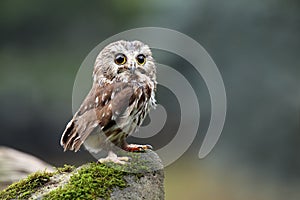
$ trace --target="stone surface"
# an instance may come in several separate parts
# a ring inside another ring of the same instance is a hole
[[[141,199],[152,200],[160,200],[164,199],[164,189],[163,184],[164,176],[162,171],[158,171],[158,172],[149,173],[145,173],[143,177],[140,177],[138,180],[135,176],[131,175],[127,176],[124,177],[129,186],[129,187],[126,188],[121,190],[122,189],[115,188],[112,193],[111,196],[111,200],[118,200],[122,199],[126,200],[130,199],[137,200]]]
[[[86,164],[77,168],[71,166],[67,166],[51,173],[45,174],[34,175],[9,187],[9,188],[0,192],[0,198],[19,199],[93,199],[128,199],[137,200],[141,199],[154,200],[159,200],[164,199],[164,177],[163,166],[160,159],[156,153],[152,151],[148,151],[145,153],[129,153],[125,155],[131,158],[129,162],[124,165],[112,164],[114,163],[100,164],[92,163]],[[37,183],[35,187],[30,187],[32,182]],[[42,181],[41,185],[37,182]],[[40,177],[37,179],[34,177]]]
[[[0,190],[12,183],[26,177],[27,175],[36,171],[42,171],[46,170],[50,172],[50,171],[54,171],[53,167],[33,156],[16,150],[8,147],[0,146]]]
[[[156,153],[149,151],[151,152],[141,154],[140,161],[148,161],[147,170],[142,170],[141,177],[139,178],[136,177],[136,174],[132,174],[124,177],[129,186],[129,187],[121,190],[117,188],[114,189],[111,195],[111,200],[130,199],[137,200],[141,199],[152,200],[160,200],[164,199],[164,179],[163,166],[160,159]]]

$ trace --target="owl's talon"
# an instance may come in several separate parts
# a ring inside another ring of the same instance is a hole
[[[147,148],[147,149],[152,150],[154,148],[150,145],[148,144],[144,146],[148,147]]]
[[[131,152],[144,152],[149,149],[152,150],[153,148],[152,146],[147,144],[147,145],[130,144],[129,144],[125,147],[124,151],[125,150]]]
[[[112,162],[117,164],[121,164],[123,165],[127,163],[125,162],[127,162],[131,159],[128,157],[119,157],[114,153],[111,151],[107,154],[109,155],[105,158],[102,158],[98,160],[98,163],[105,163]]]

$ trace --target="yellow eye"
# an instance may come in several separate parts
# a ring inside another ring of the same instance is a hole
[[[145,64],[146,60],[146,59],[145,55],[141,54],[139,54],[136,58],[136,59],[138,63],[138,64],[143,65]]]
[[[126,63],[127,59],[125,55],[120,53],[121,54],[117,54],[115,57],[115,63],[119,65],[122,65]]]

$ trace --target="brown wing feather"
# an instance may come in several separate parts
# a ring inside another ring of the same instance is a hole
[[[97,126],[102,130],[105,131],[112,127],[120,117],[125,118],[130,114],[133,106],[131,106],[133,102],[138,102],[137,100],[141,95],[141,90],[139,89],[135,90],[129,85],[125,83],[115,83],[111,84],[108,84],[102,87],[94,85],[79,109],[67,126],[61,138],[61,144],[64,148],[64,150],[73,150],[77,151],[85,140]]]

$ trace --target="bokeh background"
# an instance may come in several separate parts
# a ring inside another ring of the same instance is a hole
[[[189,69],[189,64],[176,56],[163,52],[155,51],[154,55],[157,61],[171,66],[182,71],[199,90],[198,96],[202,113],[198,135],[188,151],[177,161],[165,169],[166,199],[212,199],[229,200],[238,199],[246,200],[250,199],[265,200],[300,199],[300,133],[299,129],[300,115],[300,38],[300,3],[296,0],[238,0],[221,1],[213,0],[187,1],[181,0],[123,1],[119,0],[105,1],[66,1],[50,0],[40,1],[2,0],[0,4],[0,121],[1,132],[0,145],[11,147],[32,154],[52,165],[60,166],[66,163],[78,165],[95,160],[84,149],[77,153],[69,152],[63,153],[58,141],[67,122],[72,117],[72,92],[74,79],[81,63],[88,53],[98,44],[110,36],[132,28],[151,26],[170,28],[186,34],[199,42],[209,53],[219,68],[225,84],[228,101],[228,111],[224,129],[219,141],[211,153],[204,159],[200,160],[197,155],[210,118],[210,106],[209,95],[202,79],[198,80]],[[160,102],[166,102],[168,91],[161,89],[158,94]],[[165,138],[172,137],[172,133],[164,132],[160,139],[167,142]]]

